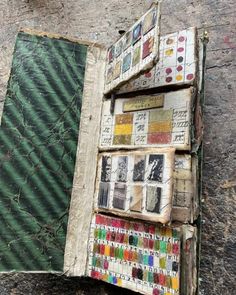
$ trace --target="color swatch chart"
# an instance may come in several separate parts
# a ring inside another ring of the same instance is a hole
[[[156,4],[140,19],[113,45],[108,49],[107,58],[105,89],[105,94],[124,81],[127,81],[133,76],[148,66],[149,68],[153,65],[153,61],[157,56],[159,48],[159,5]]]
[[[142,222],[133,222],[118,218],[109,217],[101,214],[96,214],[93,218],[91,226],[91,231],[89,245],[89,258],[87,270],[89,276],[96,279],[102,280],[115,285],[137,291],[141,293],[155,295],[162,295],[179,294],[180,253],[180,233],[179,229],[175,229],[153,225]]]
[[[116,101],[114,115],[110,115],[110,101],[108,100],[103,103],[101,130],[100,145],[101,148],[114,148],[126,146],[140,147],[155,146],[173,146],[179,149],[186,150],[190,150],[190,137],[191,115],[191,104],[192,96],[190,88],[178,91],[166,93],[162,95],[143,96],[135,97],[128,99],[117,99]],[[143,100],[150,101],[161,96],[163,99],[159,99],[159,107],[149,109],[149,105],[147,102],[147,107],[139,102]],[[125,106],[129,103],[131,111],[124,111]]]
[[[189,84],[193,82],[196,76],[196,64],[197,66],[196,50],[197,46],[196,41],[197,40],[195,28],[189,28],[189,29],[166,35],[160,38],[160,58],[156,65],[153,68],[153,69],[137,78],[128,82],[119,89],[118,93],[128,92],[147,88],[151,88],[176,84]]]
[[[118,212],[124,216],[126,215],[160,222],[165,223],[169,221],[172,201],[173,170],[174,160],[174,149],[170,149],[169,151],[161,152],[156,151],[155,153],[145,152],[101,153],[98,165],[98,171],[95,196],[95,207],[99,210],[105,209]]]

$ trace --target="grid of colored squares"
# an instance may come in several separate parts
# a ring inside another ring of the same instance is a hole
[[[171,289],[178,290],[179,286],[178,277],[172,277],[169,275],[164,274],[146,270],[138,267],[132,267],[131,271],[132,273],[132,278],[156,284]],[[104,279],[104,278],[101,272],[97,271],[95,271],[95,268],[103,269],[109,271],[109,261],[106,259],[99,257],[97,257],[93,256],[92,261],[92,268],[94,268],[91,272],[91,277],[94,278],[104,280],[110,283],[115,284],[119,284],[118,281],[120,279],[120,285],[122,285],[122,281],[121,279],[115,276],[110,275],[110,277]],[[106,280],[109,279],[109,281]],[[173,263],[175,266],[174,262]]]
[[[115,87],[121,82],[126,80],[136,74],[156,57],[157,53],[157,45],[159,37],[159,30],[158,26],[159,10],[158,5],[154,5],[140,20],[136,22],[132,28],[128,31],[112,46],[108,49],[107,60],[106,78],[105,91],[106,92]]]
[[[123,74],[140,63],[140,62],[146,58],[153,52],[154,42],[154,38],[155,37],[151,36],[149,38],[142,43],[142,47],[141,44],[132,51],[128,50],[126,55],[125,53],[124,56],[121,61],[120,58],[115,61],[117,62],[113,64],[108,68],[107,73],[106,82],[109,83],[113,80],[119,78],[121,74]],[[121,44],[117,44],[122,48],[122,41],[120,41]],[[109,56],[113,56],[110,53],[109,51]],[[113,52],[115,50],[111,49],[109,49]]]
[[[179,242],[173,243],[170,240],[168,241],[156,239],[152,239],[136,235],[131,234],[131,235],[123,233],[102,229],[96,228],[94,231],[94,239],[98,240],[102,243],[102,241],[108,241],[136,247],[144,249],[152,250],[167,254],[179,255]],[[102,255],[109,256],[136,262],[141,263],[145,265],[153,266],[153,255],[151,255],[140,253],[136,253],[135,251],[116,248],[115,246],[111,246],[103,244],[95,244],[94,245],[93,252]],[[164,257],[160,264],[161,268],[166,268],[166,260]],[[171,268],[167,270],[172,270]]]
[[[152,213],[156,214],[160,214],[162,210],[162,206],[166,206],[161,202],[164,194],[165,178],[163,174],[164,169],[167,168],[167,164],[165,160],[165,154],[144,154],[125,154],[117,155],[107,154],[102,156],[99,162],[99,173],[100,173],[98,181],[99,185],[98,194],[98,208],[106,208],[122,210],[126,212],[135,212],[148,214]]]
[[[101,141],[104,145],[112,141],[110,140],[104,141],[104,139],[111,137],[113,138],[112,143],[114,146],[121,145],[143,145],[166,144],[170,144],[172,140],[173,114],[173,110],[168,110],[158,109],[160,110],[143,111],[132,113],[119,114],[115,115],[114,122],[114,128],[112,125],[112,120],[109,121],[110,127],[106,124],[102,126]]]
[[[138,90],[148,88],[163,86],[173,84],[187,83],[191,83],[194,81],[196,74],[196,50],[197,46],[196,41],[196,32],[195,28],[189,28],[189,29],[177,32],[176,33],[167,35],[160,38],[160,58],[156,65],[148,72],[142,75],[138,78],[127,83],[123,86],[121,88],[118,92],[126,92]]]
[[[126,32],[124,36],[119,39],[108,51],[107,59],[109,64],[111,63],[117,58],[125,51],[131,46],[133,46],[149,32],[155,27],[157,20],[157,11],[156,7],[152,8],[138,23],[137,22],[131,30]],[[143,47],[143,51],[142,58],[144,58],[148,55],[148,51],[150,47],[150,41],[145,40]]]
[[[96,214],[93,219],[91,226],[90,243],[90,255],[88,268],[88,272],[91,277],[105,281],[110,283],[137,291],[144,292],[151,295],[156,294],[179,294],[180,248],[180,230],[164,226],[160,226],[149,224],[145,222],[133,222],[119,218],[114,218],[100,214]]]

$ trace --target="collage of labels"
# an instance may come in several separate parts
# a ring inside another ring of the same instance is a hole
[[[173,229],[169,227],[161,227],[139,222],[133,222],[123,219],[96,214],[92,220],[89,248],[89,253],[88,274],[93,278],[100,279],[118,286],[132,289],[142,293],[154,295],[160,295],[179,294],[180,251],[180,233],[179,229]]]

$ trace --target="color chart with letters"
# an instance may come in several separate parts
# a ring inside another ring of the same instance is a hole
[[[124,99],[122,98],[116,99],[114,114],[110,114],[110,100],[106,100],[103,104],[101,129],[100,144],[100,149],[124,148],[151,147],[163,147],[172,146],[178,149],[185,150],[191,150],[191,143],[190,132],[191,122],[191,112],[192,92],[191,88],[157,95],[147,95]]]
[[[160,11],[159,4],[153,4],[151,8],[113,45],[108,49],[106,62],[105,93],[108,93],[143,70],[149,69],[153,66],[156,59],[158,59],[159,51],[159,27]]]
[[[156,65],[149,71],[135,79],[131,80],[121,87],[117,92],[122,93],[157,87],[163,86],[183,84],[193,84],[196,77],[197,53],[197,38],[196,29],[192,27],[186,30],[181,31],[161,37],[160,38],[160,58]]]
[[[174,149],[159,149],[143,151],[101,153],[99,157],[95,196],[95,211],[110,212],[123,216],[127,216],[147,220],[158,221],[166,224],[170,219],[172,203],[173,170],[174,166]]]
[[[180,229],[149,224],[145,222],[134,222],[115,217],[110,217],[100,214],[95,214],[92,220],[90,231],[89,248],[89,255],[87,267],[87,273],[90,277],[108,282],[115,285],[133,290],[144,294],[157,295],[166,295],[179,294],[180,260],[180,243],[181,234]]]

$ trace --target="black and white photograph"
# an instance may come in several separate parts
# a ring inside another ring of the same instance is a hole
[[[114,191],[113,202],[113,208],[124,210],[125,210],[125,206],[126,196],[127,189],[126,184],[122,183],[115,183]]]
[[[126,182],[127,180],[128,164],[128,157],[126,156],[119,156],[118,158],[117,175],[117,179],[116,177],[117,182]]]
[[[142,212],[142,208],[143,192],[143,186],[141,185],[135,185],[131,187],[130,204],[130,210],[133,211],[138,212]]]
[[[109,197],[110,193],[110,183],[102,182],[100,182],[99,188],[98,203],[98,207],[103,207],[107,208],[108,206]]]
[[[133,180],[134,182],[139,181],[144,181],[145,171],[145,163],[146,157],[143,155],[136,155],[134,158],[134,163],[133,176]]]
[[[111,175],[112,163],[111,156],[103,156],[102,159],[101,176],[101,181],[104,182],[110,182],[111,180]]]
[[[163,182],[163,172],[164,156],[162,155],[157,155],[153,154],[149,156],[148,169],[148,175],[147,179],[151,181]]]
[[[155,186],[147,186],[146,204],[146,209],[148,212],[155,213],[160,213],[160,208],[162,192],[162,188]]]

